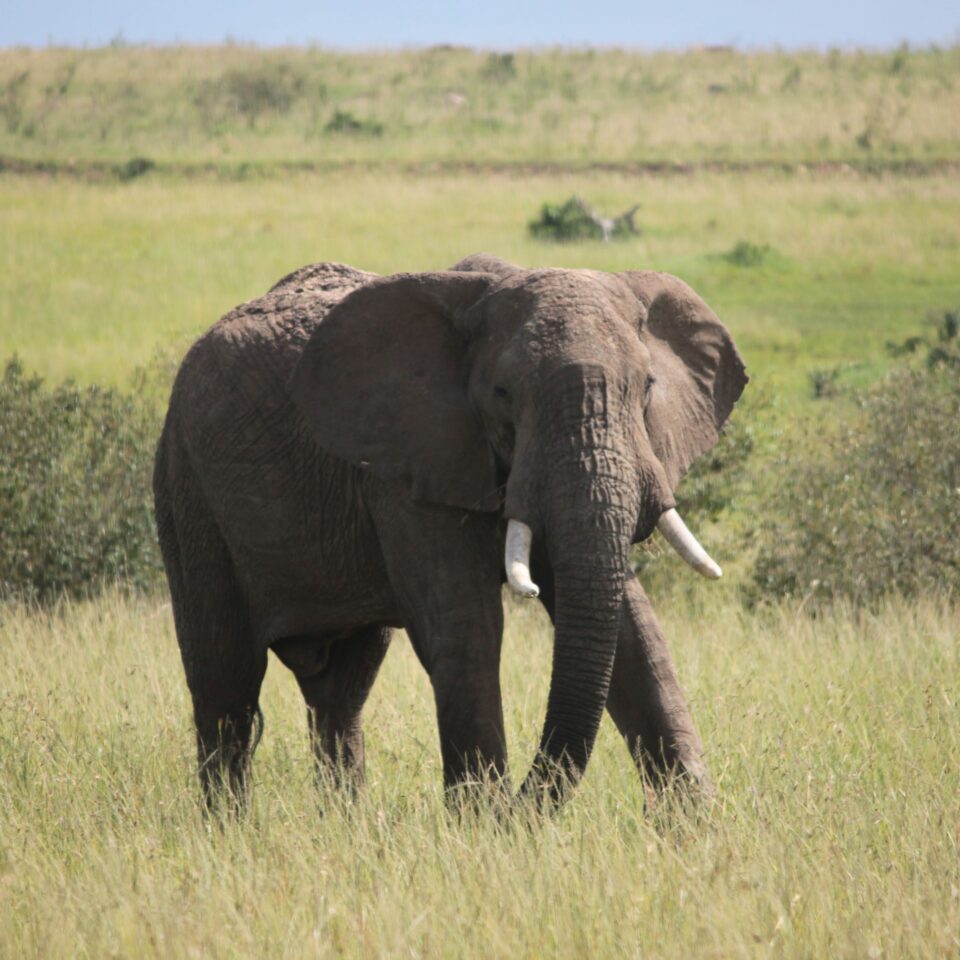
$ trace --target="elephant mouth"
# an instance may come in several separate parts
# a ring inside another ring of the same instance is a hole
[[[669,544],[688,565],[707,579],[719,579],[722,575],[722,569],[710,556],[688,528],[675,508],[670,508],[662,513],[656,525]],[[532,580],[530,569],[530,555],[532,544],[532,530],[526,523],[511,518],[508,523],[505,547],[505,568],[510,587],[519,595],[526,598],[539,597],[540,589]]]

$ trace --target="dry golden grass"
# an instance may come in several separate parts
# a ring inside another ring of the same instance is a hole
[[[460,48],[372,53],[340,53],[314,48],[265,49],[226,45],[209,47],[0,50],[0,154],[57,160],[125,160],[138,154],[163,162],[269,163],[278,161],[483,162],[779,161],[957,159],[960,130],[959,47],[869,52],[743,52],[703,49],[680,52],[651,52],[608,49],[519,51],[511,58]],[[377,127],[351,134],[329,132],[328,126],[338,110]]]
[[[640,784],[610,724],[606,722],[584,784],[558,818],[502,824],[490,816],[454,818],[444,808],[430,688],[402,635],[397,635],[367,712],[369,790],[353,805],[314,790],[301,700],[289,675],[273,661],[265,684],[266,733],[255,763],[254,808],[248,821],[211,827],[199,814],[187,699],[166,604],[112,594],[47,615],[8,604],[0,612],[0,955],[14,957],[541,957],[927,957],[960,955],[960,767],[958,610],[934,601],[891,603],[873,616],[834,608],[813,620],[787,607],[750,615],[721,599],[693,610],[666,610],[664,617],[720,789],[717,805],[693,819],[669,804],[645,813]],[[544,618],[534,606],[510,605],[502,674],[515,776],[522,772],[534,745],[545,703],[550,641]]]

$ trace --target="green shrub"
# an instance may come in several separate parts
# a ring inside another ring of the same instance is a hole
[[[735,244],[733,248],[720,255],[722,259],[736,266],[745,267],[755,267],[763,265],[770,257],[773,251],[769,245],[765,244],[760,245],[741,240]]]
[[[960,372],[960,312],[948,311],[943,314],[938,325],[936,340],[932,341],[926,336],[912,336],[899,343],[887,341],[886,347],[890,356],[899,357],[920,353],[922,348],[926,349],[926,366],[931,369],[939,367],[948,367]]]
[[[138,156],[115,166],[115,174],[120,181],[128,181],[139,178],[154,169],[156,165],[154,161],[149,158]]]
[[[144,381],[130,394],[94,386],[82,388],[69,381],[51,390],[37,376],[27,376],[16,357],[7,363],[0,384],[0,595],[18,595],[44,603],[62,594],[78,596],[91,592],[107,580],[124,579],[142,587],[157,581],[161,568],[152,515],[151,470],[160,421],[155,404],[147,401]]]
[[[577,203],[576,198],[572,198],[561,204],[543,203],[539,217],[528,224],[529,233],[535,238],[559,241],[572,241],[580,239],[594,239],[600,237],[600,229],[585,214]]]
[[[587,239],[608,240],[614,238],[622,238],[639,234],[633,219],[638,207],[636,206],[613,218],[600,217],[580,196],[574,196],[561,204],[543,203],[538,219],[528,222],[528,231],[535,239],[565,242]]]
[[[794,64],[784,77],[780,85],[780,90],[782,93],[793,92],[800,88],[802,76],[802,69],[798,64]]]
[[[838,391],[838,381],[842,370],[838,365],[827,368],[815,368],[808,373],[808,379],[810,383],[814,399],[824,399],[836,396]]]
[[[501,83],[516,79],[517,71],[514,53],[510,52],[502,53],[489,53],[481,69],[481,76],[484,80]]]
[[[754,392],[749,401],[741,403],[725,428],[716,446],[694,464],[678,489],[676,497],[679,512],[698,528],[717,520],[725,509],[731,506],[740,493],[748,465],[754,452],[756,423],[759,411],[767,402],[765,396]]]
[[[891,592],[911,596],[929,589],[957,595],[960,591],[960,368],[935,363],[918,369],[901,367],[859,397],[856,411],[827,436],[811,433],[779,460],[780,485],[762,514],[771,521],[759,532],[760,546],[753,572],[752,598],[788,596],[807,598],[844,597],[867,604]]]
[[[338,134],[380,136],[384,133],[383,124],[372,120],[358,118],[348,111],[337,110],[333,114],[323,129],[327,134]]]
[[[261,117],[271,114],[280,115],[288,113],[296,101],[307,91],[304,77],[292,64],[284,62],[264,62],[260,64],[227,71],[218,78],[205,81],[198,88],[194,100],[207,128],[214,128],[233,117],[244,118],[249,128],[253,128]]]
[[[18,132],[23,122],[25,110],[26,91],[31,71],[26,70],[9,77],[0,87],[0,116],[8,133],[14,134]]]

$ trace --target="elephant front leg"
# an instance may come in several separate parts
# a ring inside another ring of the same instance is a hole
[[[490,782],[502,785],[506,772],[506,751],[499,676],[499,643],[489,657],[477,658],[458,644],[454,645],[448,642],[443,645],[454,647],[454,652],[446,652],[431,663],[430,674],[436,705],[443,766],[445,787],[453,790],[464,786],[469,790]]]
[[[507,761],[499,673],[503,623],[501,591],[502,549],[496,517],[420,506],[407,500],[394,499],[374,507],[385,561],[403,620],[417,656],[430,677],[436,706],[445,786],[456,793],[484,793],[491,782],[504,786]]]
[[[505,787],[507,759],[499,673],[503,620],[499,581],[462,586],[457,601],[424,604],[408,624],[409,635],[418,657],[429,675],[434,694],[443,764],[444,784],[453,797],[482,793],[490,783]]]
[[[631,575],[627,581],[616,655],[608,699],[607,709],[623,737],[636,763],[655,787],[660,788],[674,776],[697,787],[702,796],[713,796],[714,787],[703,756],[703,747],[678,679],[671,654],[648,599],[639,582]]]

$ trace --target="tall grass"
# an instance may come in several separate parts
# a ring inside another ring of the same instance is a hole
[[[610,724],[606,721],[585,784],[555,820],[498,824],[492,817],[452,817],[444,807],[430,688],[402,635],[397,635],[366,714],[369,789],[354,805],[314,790],[301,700],[289,675],[273,661],[265,685],[266,734],[255,761],[254,807],[247,822],[212,827],[199,815],[187,699],[166,604],[112,593],[95,602],[68,604],[49,614],[7,604],[0,612],[0,955],[21,957],[78,956],[214,957],[385,956],[931,957],[960,953],[960,730],[956,723],[960,668],[956,636],[958,611],[929,598],[912,604],[892,601],[874,615],[833,608],[812,619],[787,606],[751,616],[729,603],[663,612],[719,787],[718,803],[694,819],[667,803],[645,812],[642,789]],[[533,606],[510,604],[502,673],[514,774],[521,773],[534,745],[545,703],[550,644],[544,617]]]

